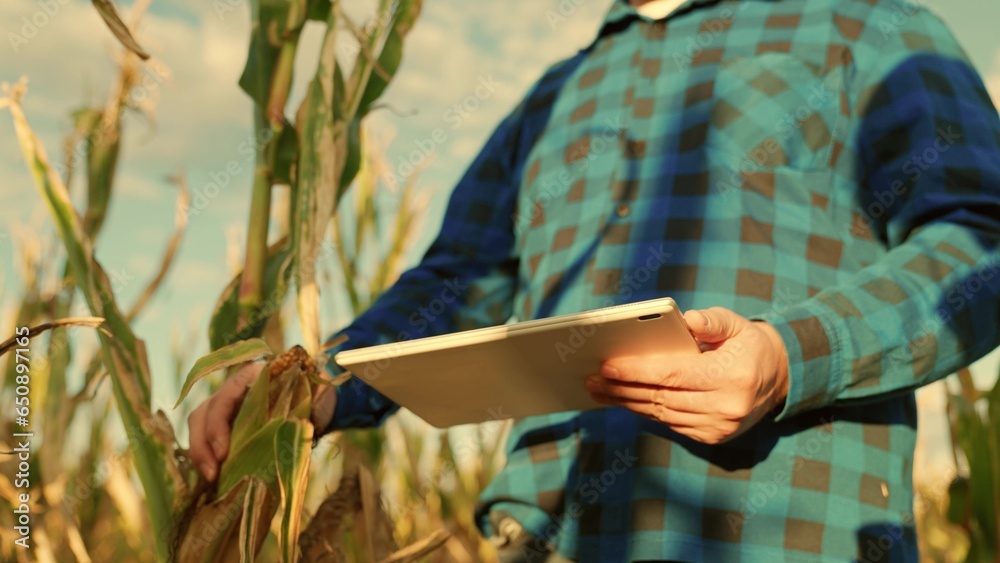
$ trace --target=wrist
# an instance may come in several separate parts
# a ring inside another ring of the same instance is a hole
[[[771,408],[777,409],[783,406],[787,397],[789,388],[789,371],[787,351],[784,342],[776,329],[766,321],[757,321],[759,327],[765,335],[772,353],[773,365],[769,370],[775,380],[772,386]]]

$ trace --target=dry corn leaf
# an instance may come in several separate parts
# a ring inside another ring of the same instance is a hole
[[[110,30],[121,43],[125,47],[144,60],[148,59],[150,56],[139,44],[134,38],[128,27],[121,19],[110,0],[92,0],[93,4],[102,18],[105,22]]]
[[[30,339],[35,337],[49,330],[59,327],[75,326],[95,328],[101,325],[105,320],[100,317],[76,317],[72,318],[64,318],[45,323],[29,328],[26,336]],[[14,347],[19,338],[23,338],[25,335],[16,335],[0,344],[0,357]]]

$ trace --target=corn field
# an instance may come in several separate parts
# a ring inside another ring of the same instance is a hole
[[[158,269],[133,303],[121,303],[114,281],[94,253],[120,179],[116,178],[125,113],[154,113],[156,108],[131,96],[145,65],[159,64],[134,33],[149,3],[138,1],[128,15],[119,14],[108,0],[92,2],[120,43],[117,74],[104,104],[79,108],[61,150],[67,165],[59,171],[35,134],[21,101],[30,94],[26,80],[4,85],[0,103],[14,127],[1,132],[16,139],[48,216],[38,227],[16,233],[21,291],[15,315],[0,326],[2,363],[4,412],[14,412],[29,371],[19,368],[18,351],[31,342],[30,391],[25,397],[35,431],[29,468],[33,493],[28,503],[17,495],[18,458],[0,456],[0,559],[7,561],[384,561],[493,561],[497,555],[472,522],[477,496],[503,464],[507,422],[445,432],[434,430],[411,414],[399,413],[378,430],[335,432],[316,443],[309,412],[320,388],[338,383],[326,377],[319,299],[321,292],[345,295],[355,316],[394,282],[406,262],[425,202],[413,175],[401,186],[385,186],[383,151],[364,122],[403,61],[404,41],[421,14],[422,0],[379,0],[378,17],[369,22],[352,22],[338,0],[252,1],[252,29],[246,65],[238,85],[253,102],[255,131],[267,130],[269,140],[256,146],[253,181],[244,187],[248,204],[246,239],[232,243],[233,278],[220,292],[206,333],[209,355],[189,358],[190,343],[175,343],[173,370],[152,371],[134,322],[162,289],[186,232],[190,193],[182,171],[167,179],[176,194],[174,233],[162,245]],[[927,560],[996,561],[1000,532],[1000,385],[988,391],[976,389],[966,372],[959,376],[949,403],[958,476],[946,486],[919,491],[918,528]],[[208,483],[194,467],[166,413],[152,408],[152,380],[169,380],[181,390],[172,416],[180,420],[237,365],[262,358],[268,362],[236,416],[229,454],[215,483]],[[310,21],[326,26],[318,62],[301,105],[288,107],[302,27]],[[343,33],[358,43],[354,60],[339,60],[334,44]],[[20,515],[30,518],[32,550],[19,549],[17,528]],[[18,445],[7,438],[20,429],[6,418],[0,451],[15,452]],[[387,212],[378,194],[392,192],[399,205]],[[301,346],[286,344],[296,317]],[[319,267],[321,254],[333,251],[335,268]],[[72,204],[77,189],[83,193],[84,208]],[[81,302],[89,315],[70,316]]]

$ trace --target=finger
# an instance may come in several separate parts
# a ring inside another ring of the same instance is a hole
[[[597,402],[611,406],[619,406],[646,417],[660,422],[672,427],[682,427],[697,428],[710,427],[715,420],[708,414],[676,411],[655,403],[625,399],[604,395],[592,395]]]
[[[727,439],[716,430],[707,430],[699,428],[679,427],[672,427],[672,430],[697,442],[710,445],[716,445],[723,442]]]
[[[586,388],[593,395],[602,395],[618,399],[654,403],[658,403],[670,409],[681,412],[698,413],[708,413],[715,412],[710,400],[713,395],[703,391],[696,391],[676,390],[655,386],[620,382],[599,377],[593,376],[586,380]]]
[[[314,427],[317,434],[327,431],[336,408],[337,392],[332,386],[323,386],[319,391],[313,403],[313,407],[310,415],[310,419]]]
[[[721,342],[733,337],[738,333],[746,319],[730,310],[719,307],[714,307],[703,310],[689,310],[684,315],[684,319],[693,335],[702,342],[711,343]]]
[[[703,365],[709,358],[710,351],[698,356],[640,356],[614,359],[604,362],[600,369],[600,375],[608,379],[620,382],[658,386],[681,390],[701,391],[717,389],[719,383],[712,378],[702,377]]]
[[[246,364],[240,370],[224,383],[212,398],[209,403],[205,418],[206,439],[218,461],[224,460],[228,455],[231,430],[231,424],[239,405],[242,401],[248,388],[255,380],[262,368],[263,364]]]
[[[208,444],[205,432],[204,424],[205,414],[210,401],[205,401],[190,414],[188,423],[190,434],[189,454],[191,459],[208,481],[214,481],[216,461],[214,454]]]

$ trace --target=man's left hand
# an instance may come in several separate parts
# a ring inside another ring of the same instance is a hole
[[[733,438],[748,430],[769,412],[783,404],[788,390],[788,362],[785,347],[777,331],[767,322],[749,320],[728,309],[714,307],[706,310],[690,310],[683,317],[704,352],[698,356],[650,355],[608,360],[601,365],[601,374],[588,377],[586,387],[594,399],[602,404],[625,407],[636,413],[667,425],[677,432],[703,443],[717,444]]]

